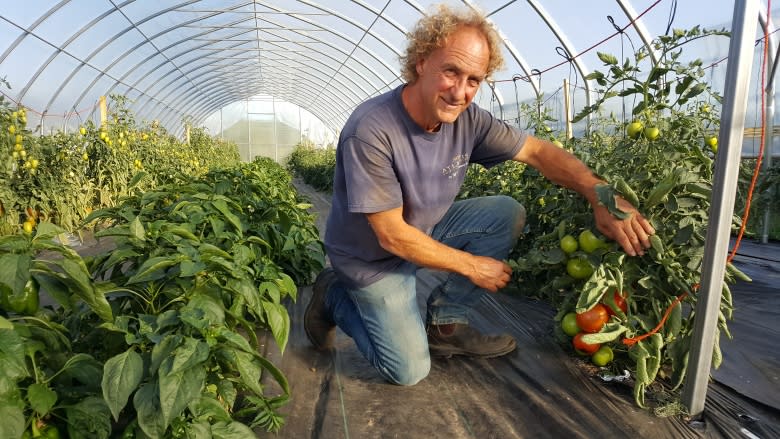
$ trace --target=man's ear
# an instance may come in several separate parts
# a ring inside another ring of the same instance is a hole
[[[419,77],[420,74],[421,75],[424,69],[425,58],[422,58],[418,60],[416,64],[416,71]]]

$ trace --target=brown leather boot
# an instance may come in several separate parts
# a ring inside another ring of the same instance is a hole
[[[329,286],[336,281],[336,274],[332,268],[326,268],[317,276],[312,289],[312,296],[304,314],[304,326],[307,336],[314,347],[319,350],[326,350],[332,348],[335,338],[335,324],[328,312],[325,303],[325,299]]]
[[[511,352],[516,349],[516,340],[509,334],[495,335],[486,335],[481,333],[467,324],[455,323],[440,325],[430,325],[427,330],[429,346],[429,350],[432,356],[445,357],[449,358],[454,355],[460,355],[481,358],[491,358],[501,356]]]

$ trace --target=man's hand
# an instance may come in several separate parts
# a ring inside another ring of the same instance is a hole
[[[598,204],[594,204],[594,214],[597,228],[602,234],[618,243],[629,256],[644,255],[644,250],[650,247],[649,236],[655,233],[655,231],[648,221],[628,202],[618,195],[616,199],[617,206],[620,210],[629,214],[628,218],[622,220],[611,214],[605,206]]]
[[[492,292],[496,292],[500,289],[506,286],[510,279],[512,270],[506,263],[486,256],[474,256],[471,263],[472,269],[466,276],[469,280],[477,286]]]

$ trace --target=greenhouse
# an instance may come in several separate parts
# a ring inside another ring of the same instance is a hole
[[[560,0],[230,0],[45,0],[0,5],[0,243],[0,438],[302,438],[780,438],[780,268],[780,116],[774,111],[780,46],[772,0],[606,0],[579,2]]]

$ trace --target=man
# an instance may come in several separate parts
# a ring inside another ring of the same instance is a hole
[[[617,199],[619,208],[633,215],[621,221],[596,201],[595,185],[604,183],[573,155],[547,141],[534,138],[498,120],[471,102],[483,81],[503,64],[498,34],[479,12],[455,11],[441,5],[436,12],[421,19],[411,33],[409,46],[402,60],[405,85],[360,104],[344,126],[338,144],[332,208],[326,227],[325,245],[333,267],[319,274],[303,320],[307,335],[317,349],[331,348],[336,324],[353,339],[360,351],[386,380],[401,385],[414,385],[430,373],[430,357],[460,355],[489,358],[513,352],[517,344],[511,335],[483,335],[468,325],[467,313],[485,291],[496,292],[509,282],[512,269],[504,262],[524,226],[525,210],[516,200],[501,195],[454,202],[470,162],[491,166],[510,159],[532,165],[554,182],[573,189],[590,201],[599,231],[620,244],[629,255],[641,254],[649,245],[648,235],[654,233],[649,223],[625,200]],[[417,270],[422,267],[439,274],[442,282],[429,295],[424,323],[416,299]]]

